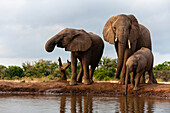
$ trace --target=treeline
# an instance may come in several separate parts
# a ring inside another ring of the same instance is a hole
[[[169,81],[170,81],[170,62],[168,61],[163,62],[165,63],[159,64],[153,68],[155,77],[160,79],[166,82]]]
[[[24,63],[23,62],[22,67],[16,66],[10,66],[6,67],[2,65],[0,65],[0,73],[1,79],[11,80],[14,79],[19,79],[23,77],[30,77],[31,79],[36,78],[40,78],[45,76],[50,78],[51,77],[57,77],[55,76],[60,75],[60,71],[58,70],[58,66],[57,62],[48,61],[48,60],[46,61],[42,59],[41,58],[38,62],[34,62],[31,64],[30,62]]]
[[[17,66],[11,66],[5,67],[7,66],[0,65],[0,75],[1,79],[9,80],[20,79],[24,77],[28,77],[33,80],[33,78],[37,78],[46,77],[50,80],[59,79],[61,78],[61,72],[60,72],[58,63],[47,60],[40,59],[39,61],[31,63],[30,62],[24,63],[23,63],[21,67]],[[103,57],[100,61],[94,73],[94,79],[99,80],[112,80],[116,78],[115,76],[117,64],[117,59],[113,59],[105,57]],[[170,62],[166,62],[168,61],[165,62],[154,67],[154,74],[156,78],[160,78],[164,80],[165,81],[169,81],[170,79]],[[71,66],[66,70],[67,78],[69,78],[71,77]],[[80,63],[78,62],[77,70],[77,74],[79,72],[80,68]],[[63,63],[63,65],[66,65],[66,63]]]

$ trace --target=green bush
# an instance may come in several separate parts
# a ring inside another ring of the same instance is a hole
[[[159,64],[152,69],[156,70],[170,70],[170,62],[166,61],[161,64]]]
[[[50,75],[49,75],[46,77],[50,80],[54,80],[55,79],[54,76]]]
[[[9,66],[5,71],[5,75],[8,79],[12,79],[13,77],[17,76],[21,78],[22,77],[24,77],[24,74],[23,69],[18,66]]]
[[[95,70],[94,75],[95,79],[102,80],[106,80],[115,79],[115,75],[117,63],[117,59],[112,59],[105,57],[104,57],[100,60],[99,64],[98,69]]]
[[[0,65],[0,75],[1,79],[11,80],[12,79],[19,79],[23,77],[28,77],[32,79],[33,81],[33,78],[37,78],[46,77],[52,80],[56,78],[54,77],[61,78],[61,73],[56,62],[54,62],[47,60],[40,59],[39,61],[31,63],[27,62],[22,64],[22,68],[18,66],[11,66],[7,67],[2,65]],[[105,57],[103,57],[100,61],[98,65],[98,67],[94,72],[94,78],[100,80],[108,80],[117,78],[115,76],[117,65],[117,59],[113,59]],[[165,81],[169,81],[170,79],[170,62],[166,61],[154,67],[154,74],[156,78],[160,78],[164,80]],[[71,67],[70,65],[66,71],[67,78],[71,78]],[[77,74],[79,73],[81,66],[79,61],[77,64]],[[63,63],[63,65],[66,65],[66,63]]]
[[[161,79],[166,82],[169,81],[170,81],[170,62],[166,61],[161,64],[159,64],[153,68],[154,72],[154,76],[159,79]]]
[[[4,79],[6,72],[5,74],[5,69],[6,71],[7,67],[3,65],[0,65],[0,75],[1,79]]]
[[[34,62],[31,66],[31,64],[27,62],[28,63],[23,63],[22,65],[24,72],[25,76],[28,77],[40,78],[46,76],[56,74],[56,69],[58,68],[58,64],[55,62],[48,61],[48,60],[46,61],[42,59],[41,58],[38,62]]]

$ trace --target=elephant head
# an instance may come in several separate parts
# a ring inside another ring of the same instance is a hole
[[[47,41],[46,45],[45,46],[46,51],[48,52],[52,52],[54,50],[55,46],[56,45],[61,48],[65,48],[66,51],[73,51],[71,52],[80,51],[84,51],[88,50],[91,46],[92,45],[92,41],[90,35],[86,32],[84,30],[80,30],[68,28],[66,28],[64,29],[60,32]]]
[[[132,15],[126,15],[120,14],[122,15],[113,16],[107,21],[105,25],[103,30],[103,34],[104,40],[110,43],[110,44],[114,44],[117,52],[118,58],[118,64],[117,68],[116,77],[119,77],[122,67],[124,60],[124,56],[129,54],[129,50],[134,51],[136,48],[136,43],[139,36],[139,25],[137,19]],[[124,51],[127,49],[128,49],[128,51]],[[126,52],[128,53],[125,53]]]

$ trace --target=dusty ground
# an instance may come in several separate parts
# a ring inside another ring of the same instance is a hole
[[[52,81],[46,82],[30,83],[26,83],[7,81],[0,81],[0,93],[3,94],[3,93],[8,94],[52,94],[56,95],[67,94],[65,95],[75,94],[79,95],[80,94],[84,95],[88,94],[104,96],[120,95],[124,95],[125,89],[125,85],[120,85],[117,83],[113,83],[103,82],[95,83],[91,85],[89,85],[79,84],[75,86],[71,86],[65,81]],[[140,84],[140,88],[142,88],[138,91],[134,91],[130,88],[130,84],[129,87],[128,96],[141,96],[154,97],[170,99],[170,84]]]

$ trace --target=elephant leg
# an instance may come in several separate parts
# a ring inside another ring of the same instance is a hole
[[[136,71],[133,71],[133,73],[131,73],[131,88],[134,88],[135,82],[134,80],[136,75]]]
[[[140,83],[143,84],[145,83],[145,74],[144,72],[140,78]]]
[[[152,71],[153,83],[157,83],[157,81],[154,76],[153,71]]]
[[[93,74],[96,67],[95,66],[91,66],[90,73],[90,77],[91,83],[94,83],[93,78]]]
[[[151,75],[153,82],[153,83],[157,83],[157,81],[154,76],[153,71],[152,69],[151,71]]]
[[[126,63],[127,59],[129,56],[129,50],[127,49],[126,48],[124,56],[123,67],[121,71],[121,77],[119,83],[120,84],[124,85],[125,84],[125,80],[126,70]]]
[[[91,84],[89,76],[89,67],[88,63],[89,65],[88,61],[85,60],[81,63],[83,63],[84,77],[84,84],[88,85]]]
[[[139,81],[141,74],[139,73],[137,73],[135,81],[135,88],[134,86],[133,90],[139,90],[140,89],[139,86]]]
[[[77,85],[76,79],[77,77],[77,72],[76,74],[77,68],[77,59],[74,53],[71,53],[71,68],[72,74],[71,79],[69,84],[72,85]]]
[[[123,67],[121,71],[121,75],[119,83],[120,84],[124,85],[125,83],[125,74],[126,68],[124,67],[126,67],[124,63],[123,66]],[[128,76],[129,76],[129,75],[128,74]]]
[[[82,61],[80,61],[81,65],[80,71],[78,75],[77,81],[78,83],[82,83],[83,72],[83,68]]]
[[[158,83],[157,82],[154,76],[153,71],[154,70],[150,70],[148,71],[149,75],[149,79],[148,83],[150,84],[154,83]]]

